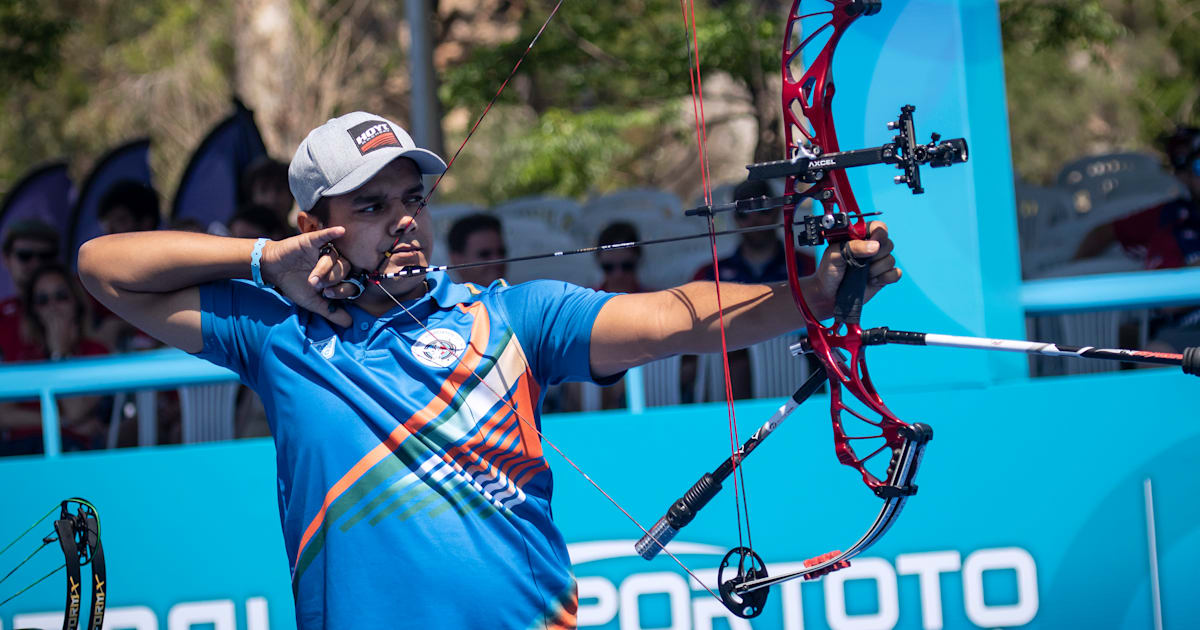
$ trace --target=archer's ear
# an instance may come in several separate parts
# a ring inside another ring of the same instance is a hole
[[[324,228],[323,222],[311,214],[301,211],[297,215],[297,225],[301,233],[306,233],[316,231]]]

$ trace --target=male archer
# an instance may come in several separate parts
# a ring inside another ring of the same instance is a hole
[[[160,231],[103,236],[84,244],[79,253],[79,270],[87,288],[116,313],[167,343],[233,370],[264,400],[276,446],[280,510],[300,628],[513,628],[574,627],[577,601],[564,539],[550,518],[551,475],[540,445],[540,400],[547,386],[566,381],[616,382],[628,368],[671,355],[719,351],[717,299],[712,283],[696,282],[657,293],[609,294],[550,280],[485,289],[453,283],[444,272],[397,277],[402,270],[429,265],[434,239],[422,176],[444,171],[442,158],[415,145],[403,128],[377,115],[355,112],[328,121],[308,134],[291,161],[288,180],[300,208],[300,235],[278,241],[225,238],[193,233]],[[803,326],[786,285],[727,285],[721,287],[730,348],[746,346]],[[849,244],[852,255],[871,260],[868,296],[899,279],[885,225],[875,222],[869,239]],[[828,316],[845,264],[839,252],[826,252],[815,274],[800,281],[818,316]]]

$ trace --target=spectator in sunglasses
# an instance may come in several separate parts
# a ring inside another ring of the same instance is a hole
[[[21,220],[13,223],[6,235],[3,244],[4,262],[14,286],[20,290],[39,267],[59,262],[59,234],[54,228],[38,220]],[[19,294],[0,301],[0,361],[9,359],[13,356],[31,353],[32,339],[21,323],[25,309]]]
[[[108,354],[108,350],[100,343],[86,336],[87,301],[70,272],[57,263],[38,268],[29,277],[21,293],[26,306],[24,327],[30,332],[33,343],[23,347],[20,354],[5,357],[5,361],[39,361]],[[101,397],[91,396],[62,397],[58,400],[60,421],[63,428],[63,445],[65,450],[95,448],[102,444],[106,426]],[[27,454],[41,452],[41,412],[38,402],[5,405],[0,422],[0,454]]]
[[[447,240],[451,265],[476,263],[507,258],[507,249],[504,243],[500,221],[495,216],[484,214],[475,214],[460,219],[453,224],[448,233]],[[476,284],[481,287],[487,287],[506,276],[506,263],[493,264],[455,270],[459,282]]]
[[[640,246],[596,252],[596,260],[603,273],[603,280],[596,290],[618,293],[641,293],[647,290],[640,283],[637,276],[641,255]],[[636,242],[640,239],[636,228],[628,222],[615,222],[603,228],[597,240],[597,247],[622,243]]]

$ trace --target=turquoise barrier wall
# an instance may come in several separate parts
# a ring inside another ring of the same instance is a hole
[[[1165,626],[1188,627],[1200,614],[1194,591],[1194,567],[1200,563],[1200,488],[1192,464],[1200,439],[1196,380],[1162,371],[1139,371],[1066,379],[1047,379],[981,389],[896,391],[881,373],[885,398],[900,417],[931,424],[936,430],[919,480],[921,488],[890,533],[849,568],[819,581],[773,588],[764,614],[750,626],[731,619],[667,557],[649,563],[631,555],[639,531],[554,453],[548,455],[556,473],[555,515],[572,546],[581,593],[581,626],[608,628],[906,628],[943,627],[1153,628],[1145,482],[1151,481]],[[100,506],[109,570],[109,628],[202,628],[263,630],[294,627],[287,566],[276,510],[273,447],[265,439],[189,447],[166,447],[0,461],[4,506],[0,514],[0,545],[62,498],[80,494]],[[856,540],[879,506],[854,472],[836,463],[831,447],[827,400],[817,396],[800,409],[747,461],[753,543],[773,572]],[[651,524],[680,493],[729,454],[723,407],[707,405],[650,411],[638,417],[618,412],[554,416],[546,420],[546,434],[642,523]],[[729,487],[676,539],[688,552],[680,557],[710,585],[721,554],[738,543]],[[61,617],[64,579],[61,573],[0,609],[0,629]],[[5,583],[6,595],[62,562],[49,548]],[[738,405],[741,428],[747,436],[776,406],[771,400]],[[36,537],[0,557],[5,573],[33,547]]]

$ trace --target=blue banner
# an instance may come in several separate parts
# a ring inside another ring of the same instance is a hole
[[[171,215],[174,220],[195,219],[205,228],[213,221],[227,225],[238,209],[240,177],[245,168],[257,158],[266,155],[265,147],[251,112],[239,101],[235,100],[233,113],[214,127],[201,143],[190,159],[177,190]]]
[[[123,181],[132,181],[153,187],[149,158],[150,140],[138,139],[117,147],[98,160],[83,185],[76,204],[72,212],[67,241],[69,245],[67,260],[73,267],[80,244],[103,233],[98,214],[100,203],[113,185]]]
[[[57,229],[60,235],[59,250],[66,251],[68,220],[74,193],[73,185],[65,162],[55,162],[35,168],[23,177],[6,196],[0,209],[0,237],[6,234],[8,229],[14,222],[26,219],[37,219]],[[17,292],[8,273],[0,274],[0,300],[10,297]]]

